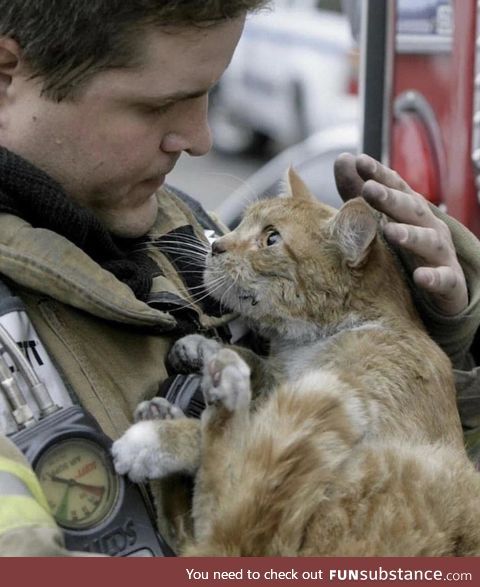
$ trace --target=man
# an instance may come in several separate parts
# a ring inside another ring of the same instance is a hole
[[[208,92],[226,68],[240,35],[246,13],[265,4],[260,0],[205,0],[200,4],[194,0],[133,1],[117,0],[0,0],[0,276],[21,304],[17,340],[32,340],[43,364],[49,366],[46,384],[60,407],[77,402],[94,415],[105,433],[115,440],[130,424],[132,411],[141,400],[154,396],[167,376],[165,358],[172,341],[186,333],[200,331],[218,335],[229,319],[196,295],[196,246],[205,240],[204,231],[217,229],[212,220],[190,199],[161,184],[183,151],[200,156],[211,148],[206,116]],[[470,306],[464,274],[458,262],[448,228],[392,173],[369,159],[343,157],[337,164],[337,178],[345,198],[363,192],[366,198],[403,224],[389,226],[388,237],[411,252],[408,260],[423,259],[413,275],[418,287],[432,295],[418,299],[432,330],[448,350],[453,339],[452,356],[463,369],[473,333],[464,327],[466,313],[478,314],[475,294],[470,289]],[[66,555],[59,530],[49,512],[38,483],[27,464],[8,438],[0,438],[0,553],[4,555]]]
[[[0,0],[0,181],[2,221],[2,281],[22,300],[31,323],[14,338],[32,342],[43,366],[51,356],[53,373],[46,382],[56,404],[64,406],[78,401],[95,417],[107,435],[115,439],[128,425],[136,403],[155,394],[166,377],[165,357],[172,340],[191,330],[210,331],[220,320],[193,302],[188,286],[188,269],[180,276],[167,242],[180,234],[184,239],[203,238],[204,229],[214,226],[201,226],[196,208],[161,185],[183,151],[196,156],[207,152],[212,144],[206,118],[208,95],[228,64],[243,27],[246,14],[265,3],[260,0],[166,0],[158,1],[92,0]],[[62,553],[60,534],[38,504],[39,489],[28,469],[13,466],[13,448],[3,439],[0,452],[7,460],[1,466],[0,488],[6,486],[0,523],[0,553],[24,555]],[[152,242],[163,240],[149,258],[137,238],[147,234]],[[24,311],[16,322],[25,322]]]

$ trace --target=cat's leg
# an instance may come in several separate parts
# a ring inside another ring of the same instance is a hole
[[[276,382],[276,376],[275,371],[272,367],[271,361],[244,347],[234,345],[226,347],[226,346],[213,339],[208,339],[202,335],[192,334],[184,337],[180,339],[173,345],[168,357],[170,363],[174,370],[183,373],[197,372],[202,371],[204,364],[209,362],[213,357],[217,353],[223,348],[229,348],[238,353],[250,368],[250,375],[252,394],[254,398],[266,390],[272,389]]]
[[[223,345],[214,339],[210,339],[198,334],[193,334],[182,337],[173,344],[168,356],[168,361],[175,371],[183,373],[199,372],[202,371],[204,364],[208,361],[221,349]]]
[[[243,423],[248,417],[251,399],[250,368],[244,360],[232,349],[224,348],[218,352],[204,365],[202,381],[202,388],[206,404],[206,408],[202,416],[202,440],[203,444],[210,442],[216,437],[225,435],[225,423],[230,420],[229,425],[228,436],[231,437],[237,427]]]
[[[201,463],[196,477],[193,504],[193,515],[196,540],[201,540],[207,536],[219,502],[227,500],[237,491],[240,483],[235,477],[236,473],[231,466],[231,455],[241,448],[242,437],[248,433],[251,394],[250,383],[250,369],[240,356],[230,349],[222,349],[204,367],[202,383],[206,406],[201,419]]]
[[[170,403],[169,401],[162,397],[155,397],[150,400],[147,400],[140,403],[135,410],[134,415],[134,422],[137,422],[151,420],[174,420],[184,418],[186,417],[180,408]]]
[[[116,471],[120,474],[127,474],[132,481],[138,482],[148,479],[157,479],[178,473],[194,474],[198,467],[200,458],[200,424],[198,420],[186,418],[181,410],[177,407],[172,405],[164,398],[156,398],[142,403],[137,407],[135,414],[136,423],[129,428],[112,446],[112,453]]]
[[[250,380],[252,399],[255,399],[275,388],[281,376],[276,371],[275,366],[275,362],[268,357],[261,356],[246,347],[234,346],[228,347],[234,350],[246,363],[250,369]]]

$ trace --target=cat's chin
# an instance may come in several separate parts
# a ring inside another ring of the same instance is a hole
[[[251,315],[253,309],[258,311],[259,297],[257,293],[238,287],[232,287],[230,284],[221,289],[212,290],[211,297],[221,304],[222,308],[233,312],[237,312],[243,315]]]

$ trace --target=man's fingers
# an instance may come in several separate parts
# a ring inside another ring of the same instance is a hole
[[[375,208],[398,222],[437,229],[440,221],[436,217],[430,209],[425,199],[421,196],[413,192],[408,193],[390,188],[388,188],[372,180],[368,180],[365,184],[362,193],[365,200]]]
[[[439,310],[447,315],[454,315],[464,310],[468,304],[468,292],[463,271],[458,261],[448,226],[434,214],[427,202],[422,196],[414,192],[398,174],[367,155],[354,156],[350,154],[343,154],[336,159],[334,170],[338,191],[344,201],[362,195],[369,204],[396,222],[389,222],[384,228],[385,236],[390,242],[409,254],[403,257],[408,266],[415,269],[413,279],[418,286],[429,292],[431,300]]]
[[[418,227],[406,224],[389,223],[384,228],[384,233],[388,241],[405,249],[410,251],[417,259],[416,265],[422,264],[435,266],[450,265],[454,264],[455,252],[450,240],[449,240],[433,228]]]
[[[414,282],[420,287],[429,292],[436,306],[444,313],[448,315],[454,315],[464,310],[468,304],[468,296],[466,288],[462,279],[462,275],[455,271],[450,266],[432,267],[420,267],[415,270],[413,274]]]
[[[414,272],[414,279],[416,283],[432,293],[442,294],[446,296],[452,293],[458,285],[458,278],[455,272],[450,267],[444,266],[432,268],[430,267],[419,267]]]
[[[334,165],[334,171],[335,179],[338,191],[341,197],[345,201],[360,196],[364,182],[357,172],[356,165],[356,157],[349,153],[343,153],[336,158]]]
[[[356,157],[356,169],[360,177],[366,181],[373,180],[390,188],[408,193],[414,193],[408,184],[393,170],[386,167],[371,157],[365,154],[363,154]]]
[[[444,315],[454,315],[463,311],[468,306],[468,292],[463,271],[458,261],[448,228],[438,228],[421,227],[405,224],[389,223],[384,228],[384,233],[388,241],[411,253],[408,257],[410,266],[417,267],[413,273],[413,279],[416,285],[428,292],[433,303]]]

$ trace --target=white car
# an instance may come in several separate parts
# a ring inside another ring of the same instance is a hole
[[[224,153],[239,154],[254,150],[270,139],[281,148],[291,145],[326,127],[355,119],[358,111],[356,88],[358,72],[358,51],[352,37],[347,19],[339,10],[340,0],[275,0],[272,9],[251,15],[232,61],[211,99],[210,119],[215,147]],[[336,5],[337,11],[327,10]]]

